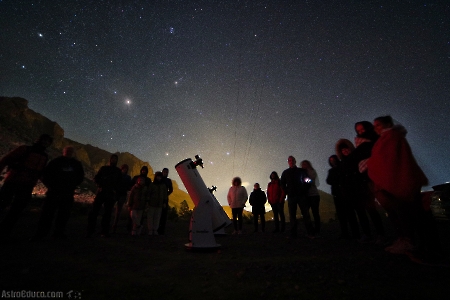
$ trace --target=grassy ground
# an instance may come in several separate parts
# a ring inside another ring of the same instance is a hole
[[[117,233],[110,238],[93,237],[89,239],[84,238],[87,221],[87,208],[77,207],[68,225],[69,240],[57,241],[50,239],[39,242],[28,242],[29,238],[33,235],[39,214],[39,203],[35,201],[24,214],[14,233],[15,241],[2,242],[0,253],[0,290],[62,291],[68,300],[67,292],[72,291],[83,299],[309,299],[442,299],[448,295],[449,268],[424,266],[413,263],[405,256],[388,254],[380,246],[337,240],[339,234],[337,223],[324,223],[322,234],[323,238],[311,240],[305,238],[289,239],[286,234],[258,233],[249,233],[237,236],[231,235],[215,238],[222,246],[219,250],[207,253],[186,252],[184,245],[188,240],[188,221],[168,222],[167,235],[133,238],[126,233],[124,219],[121,223]],[[450,223],[439,223],[441,238],[448,253],[449,248]],[[266,227],[269,233],[273,228],[273,224],[269,222]],[[252,225],[246,224],[245,231],[252,232]]]

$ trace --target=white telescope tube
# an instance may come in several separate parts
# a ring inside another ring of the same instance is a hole
[[[211,193],[205,184],[196,167],[199,165],[191,159],[189,158],[178,163],[175,167],[184,185],[192,199],[196,207],[201,203],[210,203],[212,206],[212,215],[210,217],[212,221],[212,225],[213,233],[231,224],[230,220],[217,200]]]

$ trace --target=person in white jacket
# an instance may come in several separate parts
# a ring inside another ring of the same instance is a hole
[[[242,186],[242,182],[240,177],[234,177],[232,181],[232,185],[229,190],[227,197],[228,203],[232,210],[232,215],[234,230],[233,234],[242,234],[243,214],[243,210],[245,206],[248,196],[247,192],[244,186]]]

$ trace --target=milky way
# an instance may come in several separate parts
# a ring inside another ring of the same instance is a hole
[[[388,114],[407,128],[409,142],[418,161],[434,186],[449,180],[450,55],[450,5],[444,1],[338,1],[23,1],[0,1],[0,95],[26,97],[31,108],[62,125],[68,138],[112,151],[130,152],[151,164],[155,171],[169,166],[170,176],[183,186],[173,166],[180,161],[198,154],[205,160],[205,167],[200,173],[208,186],[218,185],[217,199],[223,204],[233,176],[240,176],[250,190],[256,181],[265,187],[273,170],[280,172],[286,168],[288,155],[310,160],[318,172],[322,190],[330,191],[325,182],[328,157],[334,153],[334,144],[340,138],[354,139],[354,123]]]

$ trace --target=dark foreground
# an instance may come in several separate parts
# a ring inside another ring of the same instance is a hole
[[[189,224],[181,221],[168,223],[167,236],[155,236],[150,239],[145,235],[134,239],[125,232],[125,220],[121,222],[117,233],[110,238],[93,237],[88,239],[84,237],[87,219],[86,208],[77,207],[69,223],[68,239],[55,241],[49,238],[39,242],[28,241],[34,232],[39,212],[38,202],[33,204],[24,214],[14,233],[14,241],[2,241],[0,253],[0,292],[23,291],[63,292],[64,299],[111,299],[341,299],[441,299],[448,297],[450,268],[414,264],[406,256],[388,254],[379,246],[348,241],[337,240],[338,232],[337,222],[326,223],[323,227],[322,238],[313,240],[304,238],[288,239],[286,234],[271,234],[273,224],[267,223],[268,233],[250,233],[238,236],[215,237],[222,246],[220,250],[208,253],[186,252],[184,245],[187,241]],[[438,223],[443,244],[449,254],[450,223]],[[252,225],[246,224],[246,232],[252,232]]]

